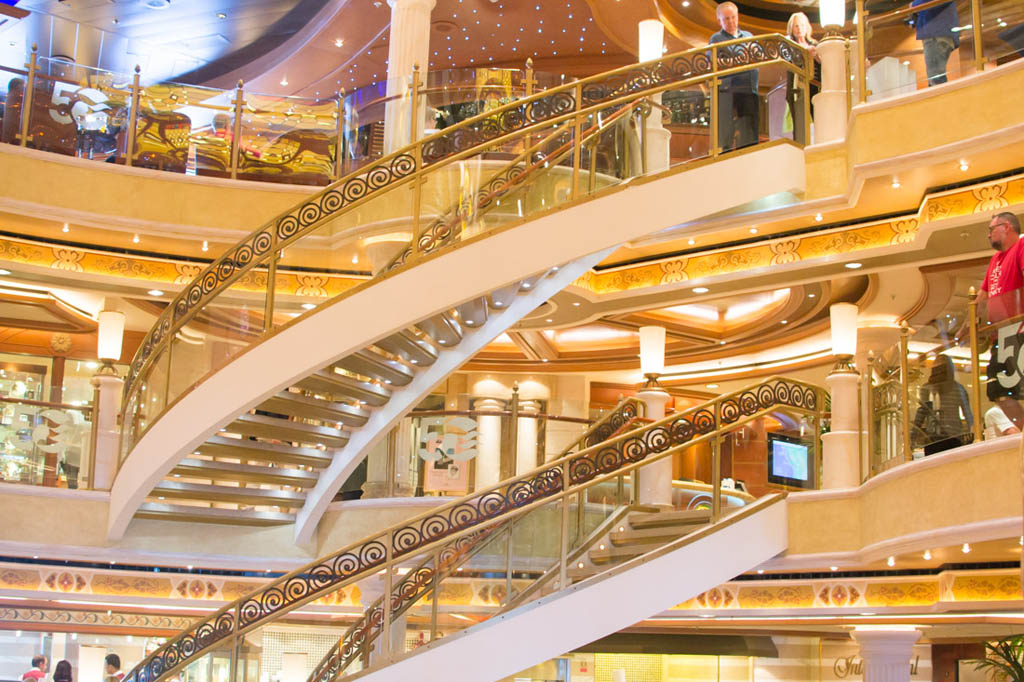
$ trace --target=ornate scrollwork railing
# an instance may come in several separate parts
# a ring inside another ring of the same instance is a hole
[[[133,426],[132,412],[138,407],[135,398],[155,365],[166,358],[176,334],[193,317],[239,281],[267,293],[268,314],[263,317],[267,331],[272,325],[276,265],[283,250],[324,225],[370,200],[410,183],[418,193],[425,173],[487,149],[492,145],[510,143],[573,119],[581,126],[586,118],[610,107],[621,107],[674,88],[691,86],[774,63],[805,76],[810,63],[804,50],[780,35],[766,35],[690,50],[655,61],[626,67],[554,88],[473,117],[416,142],[342,178],[299,205],[278,216],[224,252],[177,295],[144,338],[127,372],[123,403],[123,451],[128,452],[140,435]],[[168,381],[161,406],[173,402]],[[581,140],[576,138],[573,158],[582,158]],[[404,266],[410,267],[420,254],[414,246],[414,255]],[[151,425],[156,415],[149,415],[146,421]],[[418,245],[418,229],[412,241]],[[361,290],[358,286],[342,296]]]
[[[402,562],[451,544],[460,538],[480,533],[497,523],[515,518],[531,509],[576,494],[587,488],[703,441],[781,407],[819,418],[824,399],[824,389],[798,381],[775,377],[568,454],[538,468],[452,502],[386,529],[273,581],[206,618],[153,652],[125,677],[125,682],[159,682],[216,645],[274,620],[312,600],[383,569],[386,573]],[[617,421],[626,419],[636,403],[626,403],[596,426],[610,428]],[[714,482],[714,495],[721,496],[720,481]]]

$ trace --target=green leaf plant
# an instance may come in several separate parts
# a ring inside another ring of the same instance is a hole
[[[1013,635],[993,643],[989,642],[985,644],[986,657],[977,661],[974,670],[985,670],[991,680],[1007,680],[1011,682],[1024,682],[1024,635]]]

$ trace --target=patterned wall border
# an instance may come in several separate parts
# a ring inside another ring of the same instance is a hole
[[[600,272],[591,271],[579,278],[573,285],[596,294],[607,294],[684,282],[688,280],[726,275],[747,270],[814,260],[846,253],[853,253],[878,248],[904,245],[914,243],[922,224],[970,215],[989,213],[1024,202],[1024,173],[1000,180],[928,195],[916,212],[891,219],[848,226],[797,237],[782,238],[685,257],[671,258]]]
[[[72,631],[85,627],[116,628],[122,630],[161,630],[171,632],[187,628],[194,622],[193,618],[180,616],[122,613],[107,611],[85,611],[79,610],[20,607],[0,607],[0,622],[5,629],[14,629],[19,627],[36,625],[56,629],[68,629]]]
[[[676,606],[671,610],[733,610],[928,607],[943,603],[962,602],[1021,601],[1021,573],[1012,569],[971,572],[944,572],[937,575],[901,578],[813,580],[809,581],[742,581],[725,583]]]

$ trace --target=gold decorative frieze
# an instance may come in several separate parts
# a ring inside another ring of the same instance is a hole
[[[80,628],[99,627],[126,630],[137,629],[149,631],[165,631],[170,634],[185,629],[193,623],[194,619],[186,617],[155,614],[137,614],[106,611],[94,611],[40,608],[0,607],[0,620],[10,627],[41,625],[56,630],[68,628],[74,631]]]

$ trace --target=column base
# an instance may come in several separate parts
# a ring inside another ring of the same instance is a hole
[[[832,431],[821,436],[822,442],[822,489],[850,488],[860,486],[859,450],[860,446],[860,434],[856,431]]]

